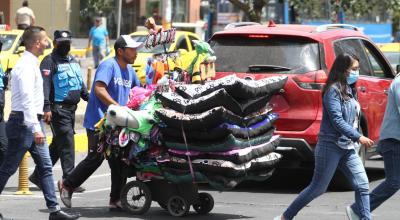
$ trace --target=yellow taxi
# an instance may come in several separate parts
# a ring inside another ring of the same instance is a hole
[[[200,40],[199,36],[191,32],[183,31],[176,31],[175,40],[173,43],[165,44],[167,52],[179,51],[182,64],[182,68],[185,69],[189,66],[196,54],[194,45],[193,40]],[[138,49],[138,55],[136,59],[134,64],[132,65],[136,72],[142,84],[146,83],[145,82],[145,74],[144,69],[146,65],[147,59],[155,54],[163,53],[164,49],[163,45],[158,45],[150,49],[148,48],[142,47]],[[129,34],[135,41],[141,42],[145,42],[147,37],[148,33],[147,31],[140,31]],[[115,56],[115,52],[112,48],[110,53],[105,59]],[[174,68],[173,62],[169,62],[170,69]]]
[[[378,45],[379,48],[383,53],[386,57],[390,63],[394,70],[396,70],[396,66],[400,64],[400,43],[386,43],[388,44],[384,44]]]
[[[12,70],[17,61],[24,51],[25,47],[21,45],[22,41],[22,38],[23,30],[7,30],[9,31],[3,30],[5,31],[0,31],[0,41],[3,43],[0,54],[1,66],[4,72],[8,72]],[[51,53],[51,52],[53,48],[52,40],[48,37],[49,44],[45,51],[43,55],[39,57],[39,60],[42,60],[47,54]]]

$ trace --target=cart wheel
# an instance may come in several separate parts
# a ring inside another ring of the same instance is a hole
[[[147,185],[142,182],[136,181],[131,181],[124,186],[121,192],[121,203],[123,208],[128,212],[132,214],[137,215],[143,214],[149,210],[152,201],[151,194],[150,190]]]
[[[198,196],[198,201],[194,204],[193,205],[194,210],[199,214],[206,214],[210,212],[213,209],[214,205],[214,200],[212,196],[208,193],[199,193]]]
[[[186,215],[189,211],[189,209],[190,207],[185,199],[179,196],[173,196],[168,199],[167,207],[168,211],[172,216],[179,217]]]
[[[158,201],[157,204],[158,202],[159,206],[165,210],[168,210],[167,204],[163,203],[162,203]]]

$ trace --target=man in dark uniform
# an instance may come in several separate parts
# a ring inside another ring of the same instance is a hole
[[[54,51],[43,59],[40,65],[40,69],[42,73],[43,80],[44,100],[44,121],[51,125],[53,136],[52,142],[49,147],[51,159],[53,166],[60,159],[63,172],[63,178],[66,178],[74,168],[75,160],[74,137],[75,112],[81,97],[84,101],[88,101],[89,95],[86,87],[83,81],[79,64],[69,53],[71,45],[71,32],[63,30],[56,30],[54,33]],[[40,188],[40,183],[37,177],[35,168],[34,172],[28,179]],[[75,192],[84,191],[83,187],[78,187]]]
[[[7,80],[0,64],[0,166],[2,162],[4,157],[5,151],[6,153],[8,143],[5,128],[4,114],[5,98],[5,91],[7,84]],[[2,47],[2,43],[0,41],[0,52]]]

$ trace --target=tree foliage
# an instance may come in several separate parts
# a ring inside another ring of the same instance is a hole
[[[112,0],[85,0],[81,1],[81,4],[84,4],[84,7],[81,7],[81,15],[84,16],[102,16],[104,15],[112,12],[113,8],[114,1]]]
[[[388,12],[392,19],[395,30],[399,26],[400,20],[400,0],[289,0],[289,4],[296,14],[300,15],[300,17],[312,20],[313,19],[329,18],[333,22],[337,22],[337,16],[340,10],[344,11],[346,15],[351,15],[350,18],[357,19],[367,15],[378,8]],[[261,20],[262,9],[271,1],[267,0],[228,0],[238,8],[243,11],[250,21],[260,22]],[[328,11],[323,9],[329,9]]]
[[[269,2],[269,0],[229,0],[231,3],[240,9],[246,14],[250,21],[256,22],[260,22],[261,20],[261,16],[262,10]]]

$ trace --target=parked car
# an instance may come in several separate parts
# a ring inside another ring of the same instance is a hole
[[[255,25],[260,25],[260,23],[256,22],[235,22],[227,24],[224,28],[224,30],[228,30],[234,28],[246,26]]]
[[[387,90],[394,76],[394,72],[389,62],[374,43],[354,26],[337,24],[319,26],[293,25],[276,25],[272,23],[268,25],[255,25],[235,28],[215,33],[210,40],[210,44],[217,57],[216,64],[216,79],[233,73],[242,78],[253,80],[279,75],[287,75],[289,79],[281,93],[273,97],[270,103],[273,107],[274,111],[279,113],[279,118],[276,124],[277,134],[281,135],[282,139],[277,151],[283,155],[282,167],[305,167],[313,165],[313,154],[319,132],[322,115],[322,107],[321,90],[327,81],[327,76],[337,54],[344,52],[355,53],[360,59],[360,77],[356,85],[356,89],[362,112],[361,119],[361,132],[377,143],[379,133],[385,110],[387,95]],[[368,149],[361,145],[359,153],[363,161],[377,152],[375,147]]]
[[[19,58],[25,50],[25,48],[22,44],[22,38],[23,30],[9,30],[7,31],[0,31],[0,40],[2,43],[2,49],[0,53],[1,67],[2,67],[4,72],[10,72],[16,63]],[[47,54],[51,53],[51,52],[53,48],[52,40],[48,37],[49,44],[45,51],[43,55],[39,57],[39,60],[42,60]]]
[[[397,65],[400,65],[400,43],[387,43],[389,44],[385,44],[379,45],[379,47],[380,49],[389,61],[393,69],[396,70]]]
[[[175,51],[179,51],[182,62],[183,69],[186,69],[190,64],[193,59],[196,55],[193,40],[199,40],[199,36],[191,32],[181,31],[177,31],[175,37],[175,42],[166,45],[166,50],[169,52]],[[144,85],[145,81],[145,74],[143,70],[146,65],[147,59],[155,54],[163,53],[164,49],[163,45],[159,45],[149,49],[144,47],[138,48],[138,55],[136,59],[134,64],[132,65],[136,72],[140,80]],[[147,31],[140,31],[129,34],[136,41],[143,42],[146,40],[148,33]],[[113,48],[105,59],[115,56],[115,52]],[[173,69],[174,67],[173,63],[169,61],[170,69]]]

